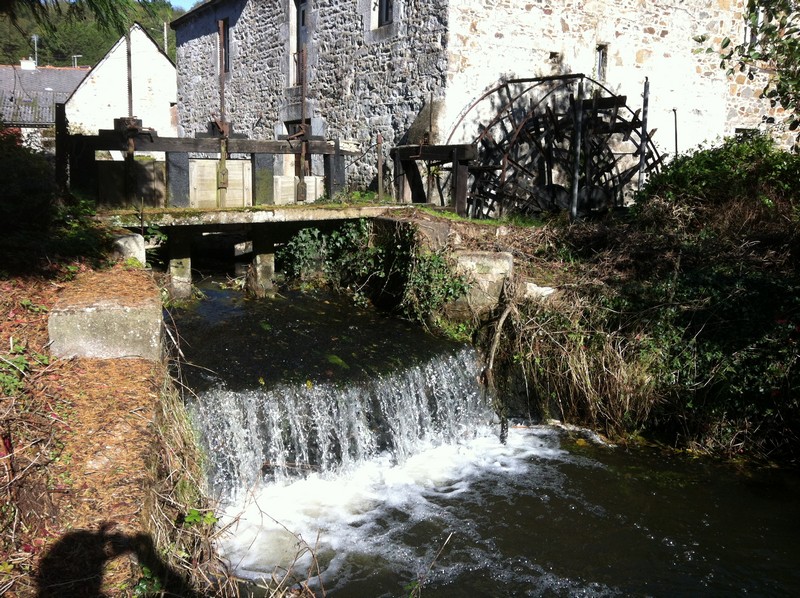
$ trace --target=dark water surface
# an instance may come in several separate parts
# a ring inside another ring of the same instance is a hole
[[[382,372],[395,370],[433,355],[452,344],[422,332],[417,326],[355,305],[349,299],[328,294],[287,293],[268,300],[253,300],[238,292],[208,283],[200,287],[207,299],[174,313],[183,352],[188,362],[182,370],[194,390],[201,391],[223,382],[230,389],[249,389],[292,381],[332,382],[361,380]]]
[[[446,440],[425,430],[419,440],[387,445],[343,464],[284,479],[259,474],[260,454],[245,456],[265,428],[252,422],[282,393],[314,401],[332,400],[345,419],[363,417],[362,409],[343,410],[360,400],[355,392],[336,399],[341,389],[383,380],[368,393],[405,392],[390,373],[453,351],[453,345],[426,335],[411,326],[332,298],[291,296],[273,301],[251,302],[232,292],[209,291],[210,300],[175,316],[187,359],[196,365],[185,369],[199,395],[213,398],[195,406],[194,417],[208,436],[221,435],[210,448],[213,478],[255,460],[255,475],[225,477],[223,522],[233,524],[221,541],[221,548],[240,575],[253,579],[267,577],[278,567],[290,567],[299,546],[312,544],[323,575],[311,584],[336,597],[409,596],[409,583],[423,579],[422,596],[452,597],[568,596],[800,596],[800,477],[793,471],[742,468],[653,449],[628,449],[596,443],[589,433],[546,426],[512,426],[506,445],[499,442],[496,423],[477,405],[472,416]],[[419,384],[455,388],[476,403],[470,386],[477,373],[464,371],[458,380],[427,364],[418,371],[438,379]],[[302,577],[311,563],[306,553],[293,564]],[[383,419],[403,420],[402,409]],[[207,423],[231,417],[222,427]],[[441,426],[431,419],[434,433]],[[225,440],[237,435],[239,444]]]

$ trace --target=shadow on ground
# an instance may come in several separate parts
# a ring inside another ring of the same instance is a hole
[[[188,598],[201,598],[200,594],[193,591],[176,571],[158,557],[152,538],[147,534],[137,534],[109,533],[110,524],[103,524],[98,531],[79,530],[67,533],[49,549],[40,562],[37,578],[38,591],[37,598],[96,598],[104,596],[102,592],[104,572],[107,563],[116,558],[128,554],[134,554],[140,566],[150,571],[149,577],[159,596],[178,596]]]

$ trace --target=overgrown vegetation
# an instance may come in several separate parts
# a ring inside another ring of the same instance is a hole
[[[139,595],[147,596],[169,588],[164,585],[170,582],[173,593],[177,587],[183,596],[239,596],[236,583],[228,573],[227,567],[218,557],[213,544],[220,531],[214,526],[218,521],[204,491],[205,479],[202,455],[182,399],[169,378],[165,376],[156,419],[158,447],[152,454],[150,469],[152,502],[145,506],[155,546],[169,549],[162,552],[165,563],[161,570],[150,568],[143,570],[137,586],[141,590]],[[194,588],[183,585],[183,579],[193,580]]]
[[[96,266],[109,265],[107,257],[111,238],[108,231],[94,221],[95,207],[93,202],[75,197],[59,197],[56,192],[52,165],[45,155],[23,146],[18,133],[0,127],[0,162],[7,174],[0,200],[0,253],[1,258],[0,273],[28,273],[48,270],[49,274],[57,277],[73,275],[78,267],[74,262],[84,262]]]
[[[417,241],[416,232],[411,225],[400,225],[396,228],[376,232],[367,220],[345,223],[341,228],[325,234],[314,228],[304,229],[297,233],[278,254],[278,260],[289,281],[305,285],[327,285],[340,292],[348,293],[359,303],[372,303],[396,310],[403,315],[419,322],[436,325],[440,322],[440,310],[445,303],[463,295],[467,288],[467,281],[455,272],[446,252],[423,249]]]
[[[201,491],[199,457],[174,394],[164,392],[164,401],[158,404],[158,447],[136,435],[147,429],[147,401],[152,399],[143,367],[127,364],[114,371],[113,367],[70,360],[50,360],[47,351],[47,315],[58,290],[89,270],[109,268],[109,233],[94,220],[94,204],[72,197],[57,197],[46,158],[21,146],[17,135],[0,135],[0,159],[6,171],[6,187],[0,197],[0,315],[0,494],[0,595],[17,596],[44,596],[69,594],[80,589],[104,586],[104,595],[153,595],[160,592],[181,596],[236,595],[235,584],[228,579],[211,546],[213,535],[212,515]],[[97,441],[108,450],[117,443],[131,443],[125,456],[137,467],[133,473],[126,458],[115,458],[113,468],[102,468],[87,479],[82,476],[88,459],[104,459],[92,450]],[[141,501],[129,509],[125,503],[137,498],[124,488],[124,473],[144,496],[142,454],[152,452],[150,502],[144,507],[150,523],[141,519]],[[102,427],[99,418],[109,415],[103,409],[118,410],[114,421],[132,421],[139,426],[124,436],[91,433]],[[107,476],[114,479],[114,489],[98,491]],[[135,553],[140,566],[132,567],[130,558],[113,558]],[[130,410],[123,401],[132,396],[135,408]],[[121,263],[119,279],[129,268]],[[82,369],[96,372],[85,378]],[[133,384],[138,391],[121,390]],[[86,386],[96,386],[89,395]]]
[[[3,193],[0,197],[0,231],[7,232],[17,228],[44,230],[49,226],[52,217],[53,199],[55,189],[53,169],[44,155],[23,146],[21,135],[18,129],[5,129],[0,122],[0,161],[6,174],[3,186]]]
[[[182,14],[184,10],[174,9],[167,0],[82,0],[68,2],[64,0],[4,0],[0,5],[0,58],[2,64],[17,64],[22,57],[38,57],[38,65],[61,66],[73,66],[73,57],[79,57],[79,64],[93,66],[103,57],[134,22],[140,23],[157,42],[163,42],[164,22],[170,22]],[[175,33],[170,28],[167,32],[168,40],[168,55],[175,62]],[[36,35],[36,44],[31,40]]]
[[[721,67],[727,69],[727,74],[731,75],[738,71],[745,73],[752,80],[757,73],[769,74],[761,93],[775,105],[779,104],[786,112],[787,123],[791,131],[797,130],[800,123],[797,112],[800,105],[800,14],[796,0],[748,0],[742,14],[747,35],[739,43],[726,37],[720,43]]]
[[[679,157],[650,182],[630,213],[565,227],[542,248],[543,259],[558,260],[569,254],[575,277],[555,302],[530,302],[512,307],[512,325],[506,324],[500,369],[507,387],[526,388],[528,408],[600,429],[616,439],[644,433],[705,452],[793,461],[800,456],[800,412],[798,354],[800,331],[800,278],[798,274],[798,180],[800,156],[779,151],[763,136],[749,136],[725,141],[722,145]]]

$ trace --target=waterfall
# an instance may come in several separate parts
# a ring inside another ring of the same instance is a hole
[[[493,418],[478,382],[478,359],[473,349],[462,347],[407,366],[399,371],[377,374],[367,379],[344,384],[306,381],[240,391],[230,390],[222,383],[197,395],[189,409],[208,452],[211,488],[220,498],[232,500],[256,486],[270,482],[282,482],[311,473],[341,473],[381,454],[388,454],[394,463],[402,463],[423,447],[432,447],[469,438]]]

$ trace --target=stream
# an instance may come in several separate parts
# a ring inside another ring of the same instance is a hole
[[[424,596],[794,596],[800,594],[800,476],[788,470],[746,468],[652,448],[633,449],[608,445],[587,431],[517,422],[501,444],[498,424],[479,385],[479,361],[471,348],[438,339],[411,325],[328,295],[289,295],[269,300],[248,300],[235,291],[206,286],[207,300],[172,313],[185,358],[181,373],[194,394],[188,406],[209,456],[209,488],[221,504],[219,549],[239,577],[255,581],[272,578],[306,582],[321,595],[340,597],[408,596],[418,583]]]

